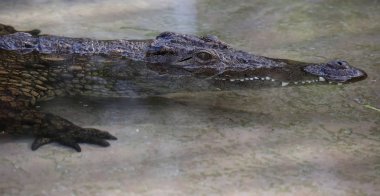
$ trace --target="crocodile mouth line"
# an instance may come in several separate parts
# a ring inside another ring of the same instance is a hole
[[[234,83],[240,83],[254,81],[267,81],[280,84],[281,86],[296,85],[314,84],[317,83],[324,83],[341,85],[344,83],[338,82],[327,81],[324,77],[320,77],[317,79],[308,80],[292,81],[283,81],[272,78],[268,76],[264,77],[253,76],[255,77],[236,78],[214,78],[214,80],[218,81],[222,81]]]

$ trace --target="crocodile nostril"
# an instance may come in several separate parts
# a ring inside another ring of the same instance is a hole
[[[349,69],[350,67],[346,61],[336,60],[338,61],[333,61],[329,63],[326,64],[326,66],[332,69],[339,70]]]

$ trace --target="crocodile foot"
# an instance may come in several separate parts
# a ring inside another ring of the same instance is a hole
[[[36,150],[43,145],[55,142],[59,143],[59,144],[73,148],[78,152],[81,152],[81,147],[80,149],[79,143],[86,143],[98,145],[104,147],[111,145],[105,140],[116,140],[116,137],[107,132],[92,128],[83,128],[74,124],[67,120],[56,115],[43,113],[39,115],[33,115],[34,119],[42,117],[43,121],[42,126],[37,130],[35,130],[33,135],[36,137],[31,147],[32,150]]]
[[[43,145],[54,142],[73,148],[80,153],[81,149],[78,143],[88,143],[106,147],[110,145],[106,140],[116,140],[117,138],[107,132],[92,128],[83,128],[73,123],[66,119],[54,114],[48,113],[27,107],[22,107],[21,103],[10,103],[0,101],[0,131],[4,131],[6,133],[14,135],[31,135],[36,138],[31,147],[32,150],[36,150]]]
[[[81,148],[78,143],[86,143],[95,144],[104,147],[106,147],[110,145],[106,140],[116,140],[117,138],[107,132],[91,128],[72,127],[72,130],[54,137],[42,136],[36,137],[31,147],[33,151],[46,144],[53,143],[51,142],[56,142],[62,145],[67,146],[73,148],[78,152],[81,152]]]

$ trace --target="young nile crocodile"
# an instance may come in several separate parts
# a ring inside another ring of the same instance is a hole
[[[56,142],[73,148],[78,151],[82,150],[78,144],[82,142],[96,144],[102,146],[109,146],[107,139],[117,139],[107,132],[89,128],[82,128],[59,116],[37,110],[32,106],[38,101],[64,95],[113,96],[121,96],[130,97],[155,95],[165,93],[184,91],[227,90],[231,89],[254,88],[265,86],[284,86],[314,83],[348,83],[366,78],[366,72],[351,66],[346,61],[333,61],[326,63],[306,63],[281,59],[274,59],[250,54],[246,52],[234,49],[214,36],[207,36],[201,37],[170,32],[162,33],[152,40],[110,40],[106,41],[81,38],[71,38],[47,35],[38,35],[39,31],[35,30],[28,32],[16,32],[11,26],[0,25],[0,131],[11,134],[32,135],[36,138],[31,147],[34,150],[45,144]]]

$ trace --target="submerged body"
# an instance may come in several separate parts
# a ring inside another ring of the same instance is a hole
[[[65,95],[109,96],[137,97],[184,91],[227,90],[233,89],[254,88],[265,86],[283,86],[316,83],[347,83],[363,79],[367,76],[363,71],[350,66],[344,61],[335,61],[319,64],[298,62],[289,60],[275,59],[254,55],[242,51],[236,50],[213,36],[200,37],[169,32],[162,33],[153,40],[107,40],[109,41],[43,35],[39,36],[37,31],[27,32],[17,32],[12,28],[0,24],[0,131],[12,134],[30,134],[37,138],[32,145],[33,150],[47,143],[56,142],[72,147],[80,151],[78,143],[83,142],[97,144],[103,146],[109,146],[107,139],[117,139],[106,132],[94,129],[82,128],[56,115],[41,112],[33,108],[34,102]]]

